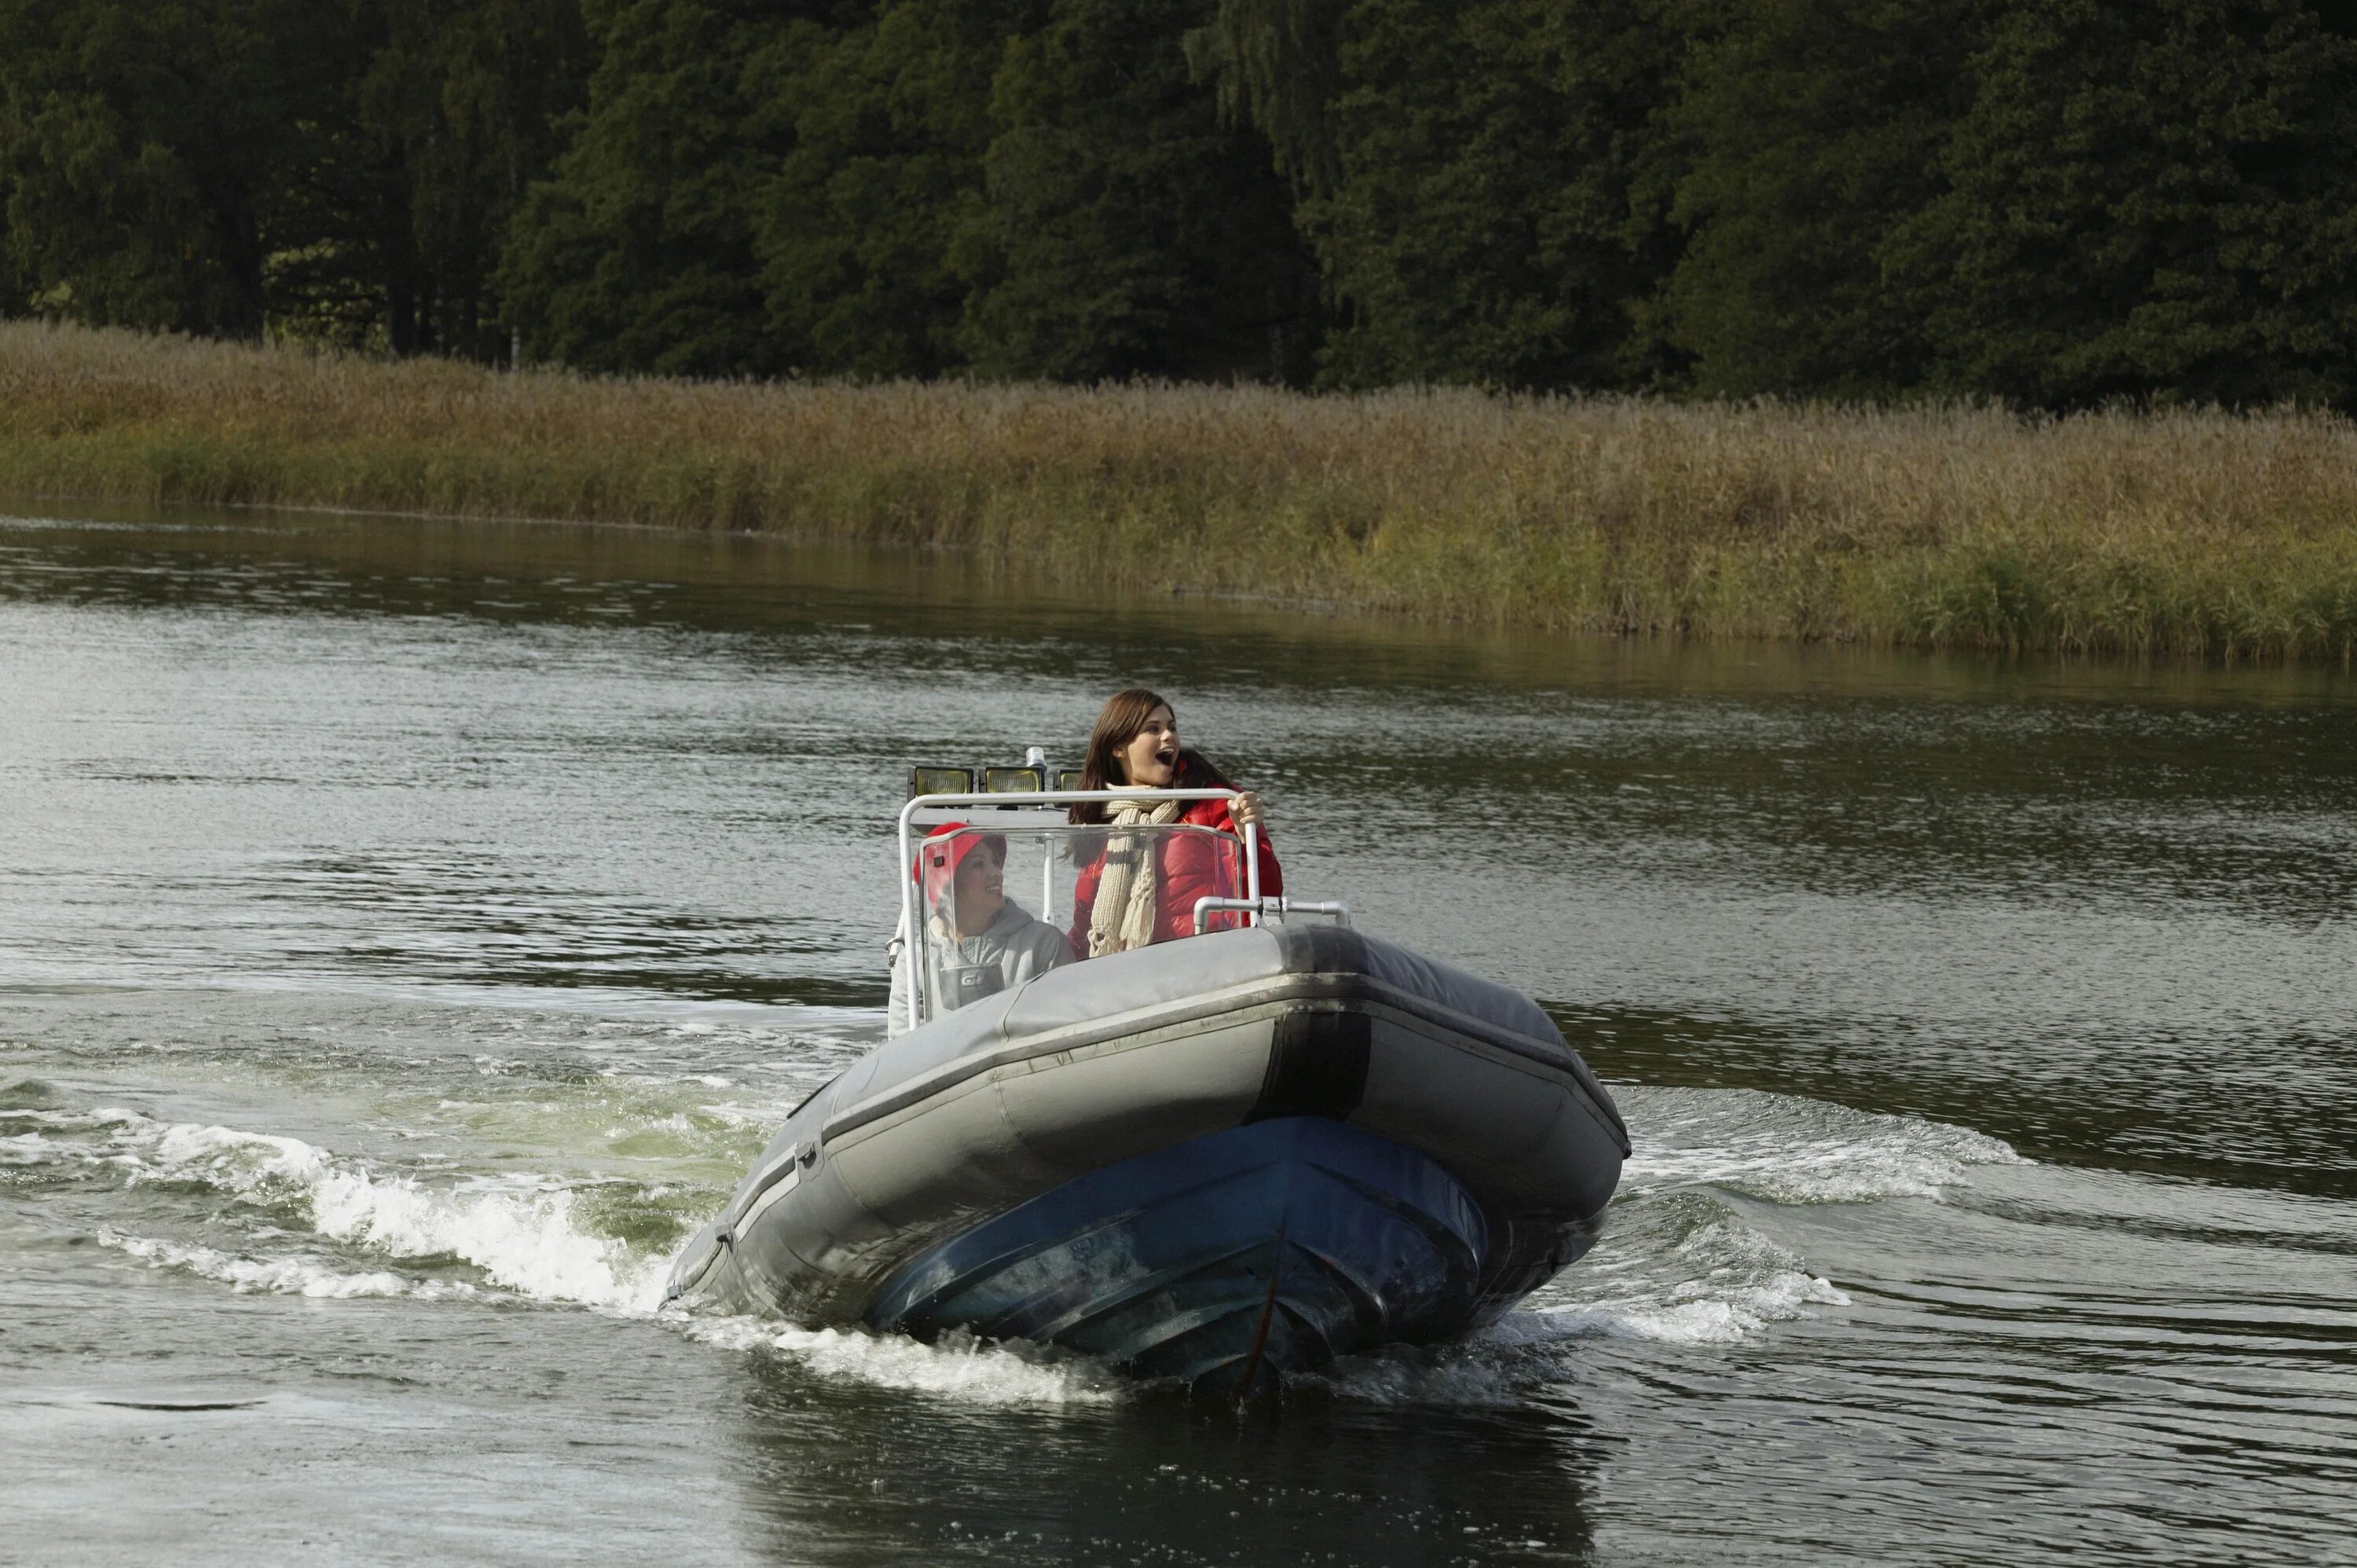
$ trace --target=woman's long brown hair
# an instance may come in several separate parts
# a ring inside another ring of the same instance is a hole
[[[1091,790],[1114,788],[1129,782],[1117,761],[1118,753],[1141,732],[1156,709],[1171,706],[1158,693],[1134,686],[1115,693],[1103,705],[1092,727],[1084,755],[1081,788]],[[1103,802],[1078,802],[1070,809],[1069,820],[1075,824],[1103,824],[1108,819]]]
[[[1106,702],[1092,727],[1083,762],[1081,788],[1092,790],[1116,788],[1129,783],[1116,761],[1118,755],[1143,729],[1156,709],[1171,707],[1165,698],[1149,689],[1132,687],[1117,693]],[[1200,752],[1182,746],[1173,781],[1178,788],[1233,788],[1230,780]],[[1079,802],[1069,809],[1069,820],[1075,824],[1103,824],[1109,820],[1103,802]]]

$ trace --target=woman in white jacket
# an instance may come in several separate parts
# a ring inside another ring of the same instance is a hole
[[[975,1000],[1018,984],[1074,959],[1064,934],[1030,915],[1004,895],[1006,839],[997,832],[974,832],[963,822],[937,826],[920,849],[913,873],[922,892],[919,917],[926,921],[927,1017],[937,1017]],[[913,966],[908,932],[894,943],[888,1029],[896,1036],[915,1023],[909,981]]]

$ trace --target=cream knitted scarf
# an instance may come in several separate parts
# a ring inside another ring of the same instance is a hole
[[[1157,891],[1155,847],[1160,834],[1114,832],[1108,836],[1090,921],[1088,946],[1090,958],[1146,946],[1153,940]],[[1181,802],[1174,800],[1153,802],[1117,800],[1106,802],[1109,822],[1114,828],[1168,824],[1180,815]]]

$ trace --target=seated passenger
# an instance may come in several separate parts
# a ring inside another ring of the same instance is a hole
[[[926,940],[928,1017],[938,1017],[976,999],[1021,983],[1072,959],[1063,935],[1004,896],[1004,869],[1008,847],[1002,833],[962,831],[967,824],[951,823],[936,827],[919,851],[913,873],[920,885]],[[892,971],[889,1030],[895,1036],[914,1025],[908,986],[910,956],[905,941],[897,952]]]
[[[1241,853],[1195,833],[1125,834],[1113,831],[1084,858],[1074,886],[1075,919],[1069,935],[1074,953],[1086,959],[1194,934],[1193,908],[1200,897],[1242,897]],[[1171,705],[1151,691],[1132,687],[1108,700],[1092,728],[1084,762],[1082,789],[1226,789],[1234,787],[1201,754],[1181,748]],[[1247,791],[1230,800],[1083,802],[1071,808],[1072,822],[1121,826],[1184,823],[1239,835],[1247,825],[1259,827],[1260,891],[1268,897],[1282,894],[1282,873],[1266,834],[1265,811],[1256,795]],[[1212,916],[1207,929],[1221,930],[1243,922],[1232,913]]]

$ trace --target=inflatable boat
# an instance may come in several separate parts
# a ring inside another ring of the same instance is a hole
[[[920,794],[900,814],[903,918],[895,962],[909,1026],[799,1105],[719,1214],[679,1254],[667,1290],[674,1301],[932,1337],[949,1330],[1066,1347],[1145,1377],[1243,1399],[1277,1387],[1285,1376],[1391,1343],[1442,1341],[1489,1322],[1591,1247],[1630,1145],[1613,1101],[1542,1009],[1519,993],[1351,927],[1344,908],[1260,897],[1254,845],[1217,834],[1232,892],[1198,901],[1194,935],[1080,961],[1058,961],[1010,986],[975,986],[937,950],[950,943],[909,854],[914,830],[932,822],[927,847],[970,835],[997,841],[1006,886],[1024,886],[1023,844],[1039,862],[1040,916],[1053,918],[1058,879],[1104,849],[1106,829],[1072,829],[1044,810],[1109,795],[1038,790]],[[1120,800],[1200,799],[1224,791],[1126,791]]]

